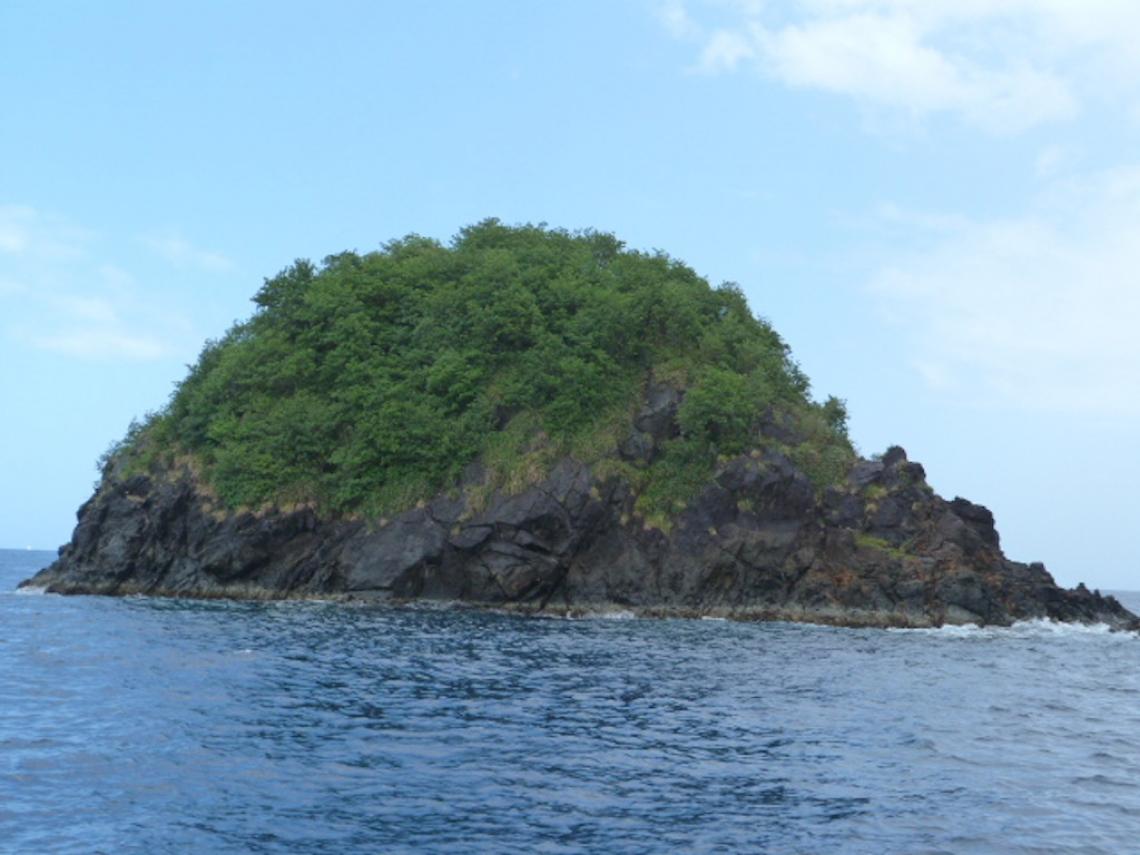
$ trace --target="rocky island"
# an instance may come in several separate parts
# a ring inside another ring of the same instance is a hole
[[[870,460],[857,456],[847,437],[845,404],[834,397],[818,403],[778,333],[751,312],[735,284],[714,287],[668,255],[631,252],[610,234],[513,227],[489,220],[463,230],[449,246],[414,235],[388,244],[379,253],[330,255],[319,267],[300,260],[259,289],[254,315],[208,345],[166,407],[137,424],[104,456],[101,481],[57,561],[25,583],[59,593],[254,598],[315,597],[391,602],[430,600],[560,614],[619,609],[641,614],[789,620],[858,626],[1001,624],[1035,618],[1140,626],[1116,600],[1085,589],[1061,590],[1043,566],[1005,558],[990,511],[964,499],[944,500],[927,485],[924,469],[897,446]]]

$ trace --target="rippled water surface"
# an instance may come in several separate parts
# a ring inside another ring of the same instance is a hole
[[[51,559],[50,553],[0,552],[0,851],[81,852],[583,852],[1118,853],[1140,851],[1140,639],[1130,635],[1041,625],[1002,630],[884,631],[710,621],[554,620],[448,610],[397,610],[318,603],[248,604],[12,594],[15,583]]]

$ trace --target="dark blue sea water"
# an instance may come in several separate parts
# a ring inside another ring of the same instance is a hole
[[[51,559],[50,553],[0,552],[0,850],[22,852],[426,852],[1119,853],[1140,851],[1140,637],[1036,624],[1005,630],[880,631],[703,621],[533,619],[456,610],[397,610],[318,603],[253,604],[13,594],[14,584]]]

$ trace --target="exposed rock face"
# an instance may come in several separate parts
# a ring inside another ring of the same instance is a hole
[[[27,582],[56,592],[221,597],[337,596],[390,601],[429,599],[558,612],[620,607],[644,614],[712,615],[874,626],[929,626],[950,623],[1006,624],[1027,617],[1106,623],[1118,628],[1136,628],[1140,623],[1114,599],[1084,589],[1060,590],[1042,565],[1013,562],[1002,555],[991,512],[964,499],[942,500],[927,487],[923,469],[896,446],[879,459],[858,461],[844,485],[819,493],[787,457],[776,453],[734,458],[665,531],[646,527],[635,514],[634,496],[624,480],[596,478],[589,468],[567,458],[543,482],[517,495],[493,494],[477,514],[464,498],[441,497],[382,524],[320,518],[310,509],[231,513],[218,509],[189,468],[124,479],[109,478],[80,510],[77,529],[56,563]],[[673,429],[677,398],[652,388],[623,454],[646,460]]]

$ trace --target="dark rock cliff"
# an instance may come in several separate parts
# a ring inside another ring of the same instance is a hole
[[[339,597],[384,601],[437,600],[560,613],[619,608],[649,615],[712,615],[746,619],[784,619],[848,625],[933,626],[949,623],[1005,624],[1031,618],[1107,623],[1116,628],[1137,628],[1137,618],[1112,598],[1080,588],[1060,590],[1043,566],[1005,559],[990,511],[961,498],[945,501],[928,488],[923,468],[895,446],[879,460],[859,460],[843,485],[818,492],[788,457],[772,451],[736,457],[723,464],[708,487],[671,521],[667,531],[648,526],[635,513],[635,495],[620,477],[600,478],[587,466],[565,458],[545,480],[516,495],[492,494],[475,511],[469,490],[461,488],[384,522],[320,518],[311,508],[232,512],[220,508],[189,465],[127,478],[109,476],[79,512],[77,529],[55,563],[27,582],[55,592],[210,597]],[[627,460],[648,459],[675,428],[676,399],[655,391],[620,452]]]

